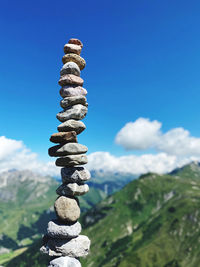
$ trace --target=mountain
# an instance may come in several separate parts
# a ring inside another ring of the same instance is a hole
[[[99,267],[171,267],[195,267],[199,266],[200,256],[200,165],[197,163],[192,163],[167,175],[161,175],[150,173],[142,176],[138,179],[131,182],[118,192],[107,198],[83,215],[81,219],[84,229],[84,234],[88,235],[92,241],[91,252],[87,258],[82,260],[82,266]],[[26,266],[41,267],[46,266],[47,259],[40,255],[38,242],[28,249],[28,250],[9,262],[8,267],[15,266],[25,267]]]

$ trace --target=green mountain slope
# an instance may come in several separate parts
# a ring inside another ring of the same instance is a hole
[[[82,224],[85,229],[84,234],[88,235],[92,241],[91,252],[89,256],[82,261],[82,266],[99,267],[115,267],[113,266],[125,267],[198,267],[200,259],[200,168],[198,164],[193,163],[167,175],[147,174],[130,183],[120,191],[109,197],[92,209],[84,214],[82,218]],[[26,252],[9,263],[8,266],[46,266],[46,259],[37,252],[33,255],[31,246]],[[40,244],[34,244],[34,252],[38,251]]]

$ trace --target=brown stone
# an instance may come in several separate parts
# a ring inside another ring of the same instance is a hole
[[[66,44],[64,47],[64,53],[66,54],[70,53],[74,53],[80,55],[82,48],[80,45],[74,44]]]
[[[62,59],[63,64],[64,64],[68,62],[73,62],[75,63],[79,66],[80,70],[83,70],[86,64],[85,60],[80,56],[76,54],[71,53],[69,54],[65,54]]]
[[[82,46],[80,47],[82,48],[83,47],[83,43],[78,39],[74,38],[72,38],[67,42],[70,44],[74,44]]]
[[[62,76],[61,77],[58,83],[60,83],[58,84],[62,86],[69,85],[77,85],[82,86],[84,81],[83,80],[83,79],[75,75],[71,74],[66,74]]]
[[[54,206],[56,214],[57,215],[59,220],[63,222],[76,222],[80,216],[80,209],[77,200],[74,198],[64,197],[66,196],[62,196],[56,199]]]
[[[63,143],[61,144],[73,142],[77,143],[77,136],[75,131],[71,131],[69,132],[60,132],[52,134],[50,138],[50,141],[54,143]]]

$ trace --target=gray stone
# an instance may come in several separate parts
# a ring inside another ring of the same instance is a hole
[[[88,104],[86,99],[87,98],[81,95],[78,96],[68,97],[67,97],[63,99],[60,101],[60,105],[62,108],[66,108],[70,106],[72,106],[76,104],[81,104],[85,106],[88,106]]]
[[[68,144],[61,145],[57,145],[50,148],[49,149],[49,155],[55,157],[60,156],[73,155],[86,153],[88,150],[88,148],[84,145],[77,143],[66,143]]]
[[[42,247],[41,247],[40,251],[51,256],[59,257],[60,256],[66,256],[78,258],[79,257],[84,257],[88,255],[90,247],[90,241],[88,237],[83,235],[79,235],[78,237],[71,239],[55,239],[49,238],[46,244]]]
[[[61,97],[66,98],[64,97],[79,96],[79,95],[86,96],[87,94],[87,90],[80,86],[74,86],[70,85],[68,86],[64,86],[60,89],[60,93]]]
[[[86,164],[88,163],[87,156],[82,154],[78,154],[80,155],[70,155],[63,157],[57,159],[56,162],[56,166],[65,167],[70,167],[76,165],[81,165]]]
[[[49,263],[51,264],[47,267],[81,267],[81,263],[76,259],[71,257],[65,256],[66,257],[61,256],[63,257],[56,258]]]
[[[57,238],[64,239],[77,237],[80,233],[82,229],[81,226],[82,225],[78,222],[75,223],[70,225],[63,224],[56,220],[54,221],[49,221],[47,231],[48,235],[53,238]]]
[[[86,116],[88,110],[87,107],[80,104],[76,104],[78,105],[74,105],[69,107],[63,111],[59,112],[56,117],[59,121],[63,122],[70,119],[81,120]]]
[[[59,196],[61,197],[58,197],[54,204],[55,211],[57,216],[60,221],[68,223],[73,223],[77,221],[80,216],[80,209],[77,201],[75,198],[71,198],[63,196]]]
[[[76,182],[80,183],[81,182],[88,181],[91,177],[90,173],[86,168],[82,167],[71,167],[69,168],[62,168],[61,171],[62,182],[65,183]]]
[[[58,187],[56,191],[57,194],[63,196],[78,196],[83,195],[89,191],[89,186],[86,184],[79,185],[76,183],[70,183],[68,184],[63,184]]]
[[[61,69],[60,74],[61,76],[67,74],[73,74],[77,76],[80,76],[80,69],[78,65],[76,63],[72,62],[67,62],[66,65],[65,63]]]
[[[77,135],[78,134],[79,134],[86,129],[86,128],[85,124],[81,121],[72,120],[68,120],[58,126],[57,128],[59,132],[64,132],[75,131]]]

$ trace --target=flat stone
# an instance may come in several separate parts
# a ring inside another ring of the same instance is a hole
[[[66,108],[73,105],[77,104],[81,104],[85,106],[88,106],[88,104],[85,96],[80,95],[78,96],[66,97],[60,101],[60,104],[62,108]]]
[[[86,184],[79,185],[76,183],[70,183],[68,184],[63,184],[58,187],[56,191],[57,194],[63,196],[80,196],[86,194],[89,190],[89,186]]]
[[[64,132],[75,131],[77,135],[78,134],[79,134],[86,129],[86,128],[85,124],[81,121],[72,120],[68,120],[58,126],[57,128],[59,132]]]
[[[61,171],[62,182],[65,183],[76,182],[80,183],[81,182],[87,181],[91,178],[91,174],[90,173],[86,168],[82,167],[72,167],[68,168],[62,168]]]
[[[64,239],[77,237],[81,232],[82,228],[81,229],[81,225],[79,222],[73,223],[75,224],[68,225],[61,223],[57,220],[53,220],[55,221],[49,221],[47,230],[48,236],[52,237],[53,238],[57,238]]]
[[[80,47],[83,48],[83,44],[80,40],[75,38],[71,38],[68,42],[70,44],[74,44],[82,46]]]
[[[90,247],[90,243],[91,243],[88,237],[83,235],[79,235],[78,237],[71,239],[67,240],[69,239],[63,240],[65,239],[57,239],[49,238],[45,245],[42,247],[41,247],[40,251],[51,256],[59,257],[60,256],[67,256],[76,258],[80,257],[84,257],[88,255]]]
[[[85,67],[86,63],[84,59],[79,55],[71,53],[67,54],[65,54],[62,59],[63,64],[67,63],[68,62],[74,62],[79,66],[80,70],[83,70]]]
[[[67,132],[60,132],[52,134],[50,138],[50,141],[54,143],[68,143],[72,142],[73,143],[77,143],[77,136],[75,131],[71,131]]]
[[[87,90],[80,86],[74,86],[70,85],[72,86],[64,86],[60,89],[60,93],[61,97],[65,98],[66,97],[81,96],[79,95],[86,96],[87,94]]]
[[[83,154],[79,154],[81,155],[70,155],[63,157],[57,159],[55,163],[57,165],[55,166],[66,167],[71,167],[71,166],[87,164],[88,162],[87,156]]]
[[[59,220],[63,222],[70,223],[76,222],[80,216],[80,209],[76,199],[72,198],[64,197],[66,196],[62,196],[58,198],[57,199],[54,204],[54,206],[56,214],[57,215]]]
[[[87,107],[80,104],[75,104],[77,105],[74,105],[65,109],[65,110],[58,113],[57,116],[56,116],[59,121],[64,122],[70,119],[81,120],[86,116],[88,110]]]
[[[61,76],[67,74],[73,74],[77,76],[80,76],[80,69],[78,65],[76,63],[72,62],[67,62],[66,65],[65,63],[61,69],[60,74]]]
[[[82,48],[80,45],[74,44],[68,44],[70,43],[64,45],[64,53],[66,54],[70,53],[74,53],[78,55],[80,55]]]
[[[48,263],[51,264],[47,267],[81,267],[81,263],[76,259],[71,257],[66,256],[62,256],[58,258],[56,258]]]
[[[77,143],[66,143],[68,144],[61,145],[57,145],[52,147],[48,149],[49,156],[54,157],[65,156],[70,155],[83,154],[87,152],[88,150],[88,148],[84,145]]]
[[[73,74],[66,74],[62,76],[61,77],[58,83],[60,83],[58,84],[62,86],[69,85],[78,85],[82,86],[84,81],[83,80],[83,79]]]

